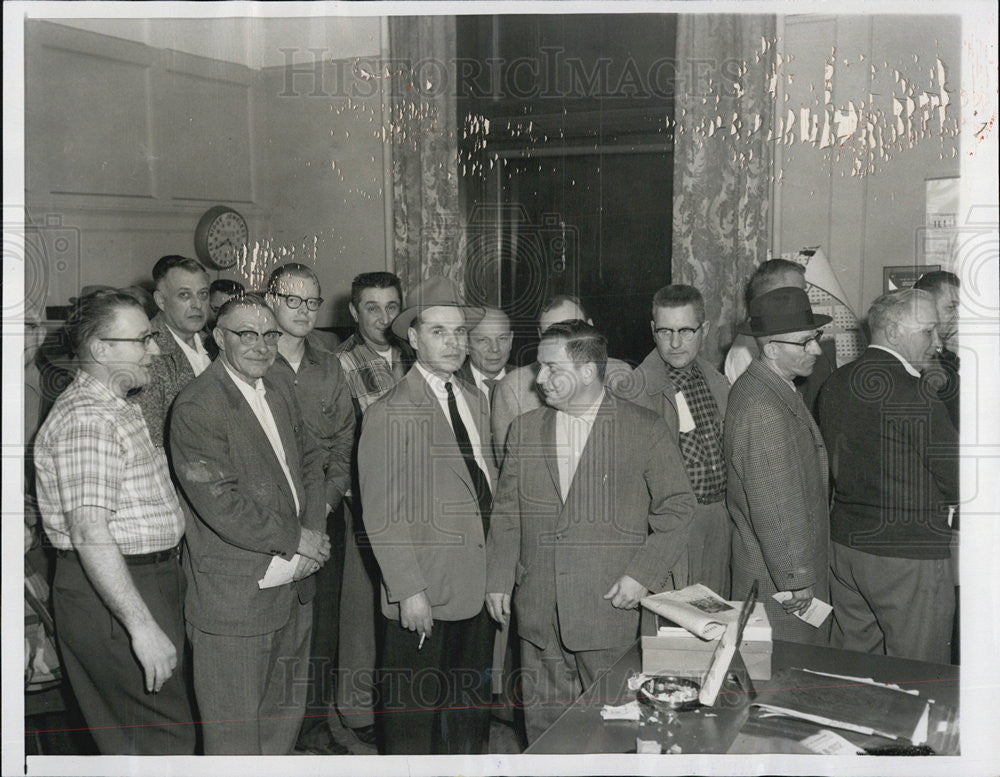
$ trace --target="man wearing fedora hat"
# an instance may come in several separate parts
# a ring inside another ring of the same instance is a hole
[[[364,525],[381,572],[382,648],[378,675],[382,752],[392,754],[472,754],[484,752],[488,740],[491,696],[489,675],[495,627],[484,609],[486,560],[485,547],[496,473],[489,451],[489,406],[484,395],[468,390],[453,376],[467,357],[468,330],[483,317],[484,310],[465,306],[451,280],[436,276],[421,282],[407,296],[407,307],[392,321],[392,332],[409,341],[418,358],[404,379],[366,410],[359,447],[358,464]]]
[[[727,463],[727,506],[736,528],[733,539],[732,596],[744,599],[756,579],[776,639],[819,645],[827,642],[828,622],[817,628],[794,616],[805,611],[815,597],[828,602],[829,532],[827,455],[821,434],[795,385],[794,378],[809,376],[820,353],[818,328],[832,320],[828,316],[813,314],[805,290],[785,286],[756,297],[750,305],[750,317],[738,330],[755,338],[760,353],[737,380],[730,392],[724,425],[724,450]],[[791,592],[780,605],[772,596],[779,592]]]

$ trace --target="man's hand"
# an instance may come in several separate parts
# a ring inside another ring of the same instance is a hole
[[[425,592],[421,591],[405,599],[400,602],[400,622],[402,627],[417,632],[423,636],[430,636],[432,628],[432,620],[431,607]]]
[[[313,574],[320,568],[321,564],[306,556],[300,556],[293,577],[293,581],[299,581]]]
[[[792,596],[788,599],[781,603],[786,613],[790,614],[801,613],[807,609],[813,599],[814,593],[813,587],[811,586],[802,589],[792,591]]]
[[[177,666],[177,650],[171,641],[155,622],[150,620],[148,624],[135,629],[131,636],[132,649],[144,671],[146,690],[152,693],[158,692]]]
[[[331,546],[328,535],[319,531],[302,527],[301,532],[300,541],[296,552],[315,561],[321,565],[329,559]]]
[[[642,598],[649,594],[649,590],[628,575],[624,575],[612,585],[608,592],[604,595],[603,599],[611,599],[612,606],[619,609],[629,609],[636,608]]]
[[[489,615],[499,624],[506,627],[509,621],[511,597],[510,594],[502,593],[487,593],[485,597],[485,602]]]

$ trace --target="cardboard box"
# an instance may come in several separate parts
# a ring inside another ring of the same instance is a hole
[[[673,674],[700,678],[708,668],[719,640],[703,640],[680,627],[672,625],[656,616],[644,621],[641,642],[642,672],[646,674]],[[767,680],[771,679],[772,634],[763,603],[757,602],[748,622],[740,648],[741,655],[753,680]]]

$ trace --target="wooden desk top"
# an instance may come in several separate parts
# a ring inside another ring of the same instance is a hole
[[[641,667],[638,641],[527,750],[528,754],[575,753],[634,753],[639,723],[627,721],[603,721],[599,715],[603,704],[622,704],[635,698],[635,693],[628,690],[627,678]],[[772,676],[786,668],[797,667],[897,684],[906,690],[917,689],[922,696],[958,709],[959,695],[959,667],[777,641],[773,643]],[[748,716],[748,701],[745,695],[726,685],[716,707],[680,713],[669,727],[664,749],[676,743],[683,753],[728,753]],[[747,753],[765,741],[741,736],[737,749]],[[788,739],[788,747],[780,752],[806,752]],[[774,686],[774,680],[755,682],[758,691]],[[858,735],[837,731],[856,742]],[[769,748],[760,752],[777,752]]]

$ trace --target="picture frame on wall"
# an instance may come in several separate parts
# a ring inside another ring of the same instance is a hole
[[[924,273],[941,270],[941,264],[925,264],[921,265],[901,265],[883,266],[883,293],[902,289],[911,288],[914,284]]]

